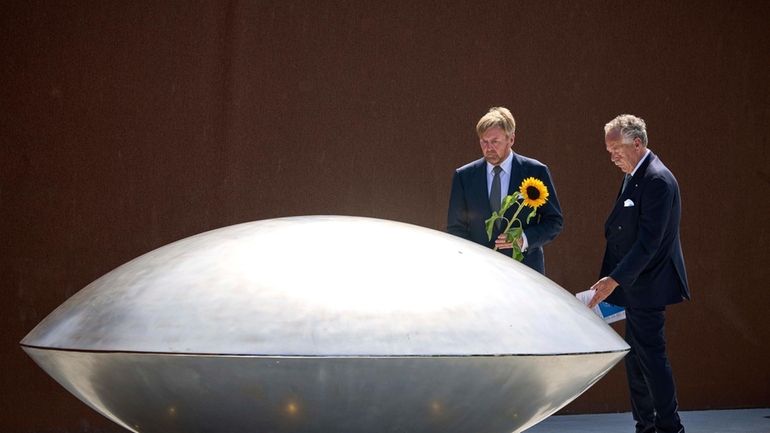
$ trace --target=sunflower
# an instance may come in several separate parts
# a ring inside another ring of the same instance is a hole
[[[519,191],[523,198],[523,204],[536,209],[546,203],[549,196],[548,189],[542,181],[534,177],[530,177],[523,180],[519,188]]]

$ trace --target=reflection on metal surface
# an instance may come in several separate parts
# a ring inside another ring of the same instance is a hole
[[[543,276],[498,253],[444,233],[398,222],[353,217],[317,216],[266,220],[218,229],[172,243],[129,262],[90,284],[54,311],[21,341],[25,351],[45,370],[78,398],[128,430],[141,432],[252,431],[293,432],[520,432],[564,406],[602,377],[629,349],[620,337],[574,297]]]

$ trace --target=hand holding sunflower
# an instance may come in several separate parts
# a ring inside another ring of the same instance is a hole
[[[532,211],[527,218],[527,224],[536,214],[537,208],[543,205],[547,202],[549,195],[548,189],[541,180],[533,177],[530,177],[523,180],[518,190],[512,194],[505,197],[502,201],[500,210],[493,213],[491,217],[485,221],[488,239],[491,240],[494,226],[496,221],[503,220],[507,221],[507,226],[503,232],[506,236],[506,241],[512,243],[512,257],[518,261],[522,261],[523,257],[519,241],[522,237],[523,231],[522,222],[517,218],[524,206],[532,208]],[[505,214],[510,207],[515,204],[518,205],[511,219],[506,218]]]

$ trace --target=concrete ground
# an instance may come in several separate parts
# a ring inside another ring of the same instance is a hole
[[[758,409],[693,411],[679,412],[687,433],[770,433],[770,408]],[[527,433],[634,433],[634,423],[630,413],[620,413],[618,414],[569,415],[552,416],[526,431]]]

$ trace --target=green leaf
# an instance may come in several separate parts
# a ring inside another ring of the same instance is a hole
[[[522,228],[518,227],[512,227],[507,231],[506,236],[507,242],[512,242],[521,238],[523,232]]]
[[[514,243],[512,251],[512,258],[520,262],[523,260],[523,255],[520,248],[517,243]]]
[[[500,213],[504,215],[507,210],[516,200],[515,195],[519,193],[518,192],[514,193],[514,194],[506,196],[503,200],[501,204],[501,206]]]
[[[536,217],[536,209],[533,209],[530,213],[527,218],[527,224],[529,224],[531,220],[535,215]]]
[[[524,256],[520,250],[517,250],[514,254],[513,258],[518,261],[520,262],[522,261]]]
[[[485,226],[488,237],[488,240],[491,240],[495,221],[499,218],[499,214],[498,216],[497,212],[493,212],[492,216],[489,219],[485,220]]]
[[[521,227],[511,227],[506,233],[506,241],[512,243],[512,251],[511,256],[518,261],[522,261],[523,257],[518,241],[522,238],[523,231]]]

